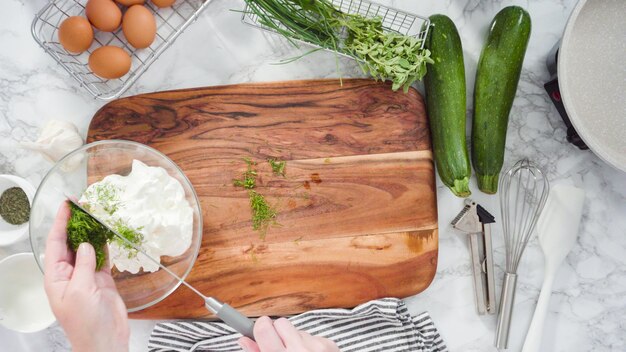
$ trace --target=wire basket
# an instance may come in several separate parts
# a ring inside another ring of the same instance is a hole
[[[147,0],[145,6],[154,13],[157,27],[155,41],[146,49],[135,49],[127,43],[121,28],[111,33],[94,30],[94,42],[87,51],[77,55],[67,52],[58,41],[58,28],[62,21],[71,16],[84,16],[86,0],[53,0],[38,12],[32,24],[32,34],[37,43],[80,83],[88,92],[98,99],[107,100],[115,99],[125,92],[147,69],[199,15],[211,1],[205,0],[178,0],[172,7],[159,9]],[[98,48],[106,45],[113,45],[125,49],[131,56],[131,70],[121,78],[108,80],[99,77],[92,73],[88,65],[89,55]]]
[[[420,40],[422,50],[430,27],[430,22],[428,18],[364,0],[331,0],[334,6],[341,11],[348,14],[358,14],[367,18],[373,18],[378,17],[382,20],[383,30],[386,32],[393,32],[404,35],[414,37]],[[257,15],[250,11],[247,3],[243,11],[242,22],[246,24],[273,34],[279,34],[275,30],[260,23]],[[292,38],[290,38],[290,42],[294,40],[314,47],[324,49],[347,57],[354,58],[353,56],[328,48],[324,48],[312,43]]]

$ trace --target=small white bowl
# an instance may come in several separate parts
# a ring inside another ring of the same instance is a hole
[[[29,222],[18,225],[14,225],[7,223],[0,215],[0,246],[7,246],[22,240],[25,239],[29,229]],[[31,205],[31,207],[36,190],[29,182],[22,178],[11,175],[0,175],[0,195],[7,189],[14,187],[19,187],[25,191]]]
[[[18,253],[10,256],[0,261],[0,325],[17,332],[28,333],[40,331],[50,326],[56,320],[50,308],[44,288],[44,277],[35,260],[33,253]]]

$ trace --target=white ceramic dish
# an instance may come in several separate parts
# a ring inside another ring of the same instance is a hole
[[[25,333],[40,331],[51,325],[55,320],[47,299],[44,288],[43,276],[32,253],[20,253],[9,256],[0,262],[0,325],[12,330]]]
[[[574,9],[566,27],[559,52],[558,67],[559,87],[567,113],[576,131],[595,154],[608,163],[619,169],[626,171],[626,29],[626,0],[581,0]]]
[[[29,222],[19,225],[13,225],[6,222],[0,216],[0,246],[6,246],[22,240],[26,238],[29,228]],[[11,175],[0,175],[0,194],[9,188],[15,187],[19,187],[23,189],[32,205],[33,200],[36,190],[29,182],[22,178]]]

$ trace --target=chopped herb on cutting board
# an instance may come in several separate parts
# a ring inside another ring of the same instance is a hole
[[[264,196],[253,190],[256,186],[256,180],[258,173],[254,167],[258,165],[249,158],[244,159],[247,165],[247,169],[242,175],[242,179],[233,179],[233,185],[236,187],[241,187],[247,189],[249,197],[252,216],[252,224],[253,230],[258,231],[261,239],[264,239],[269,226],[277,223],[276,222],[277,210],[272,206],[268,204]],[[270,158],[270,164],[274,173],[281,172],[284,176],[285,162],[280,162]]]
[[[279,175],[285,177],[285,173],[286,161],[283,161],[271,158],[272,159],[268,159],[268,162],[270,165],[274,174]]]
[[[233,179],[233,185],[237,187],[242,187],[246,189],[252,189],[256,187],[256,183],[257,171],[252,168],[257,164],[248,158],[243,159],[247,165],[247,170],[243,174],[241,179]]]
[[[253,190],[249,191],[250,200],[250,204],[252,212],[252,219],[253,229],[260,232],[261,238],[265,237],[267,230],[270,224],[275,223],[275,219],[277,215],[276,209],[268,204],[264,196]]]

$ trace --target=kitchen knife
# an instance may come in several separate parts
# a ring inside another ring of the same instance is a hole
[[[205,308],[214,314],[222,320],[228,325],[243,335],[248,337],[254,340],[253,331],[254,322],[229,305],[220,301],[213,297],[208,297],[204,295],[169,269],[160,263],[160,261],[147,254],[144,250],[134,244],[109,226],[103,221],[83,207],[70,197],[66,196],[67,200],[84,212],[90,216],[99,223],[132,248],[141,253],[168,273],[203,299],[205,303]]]

